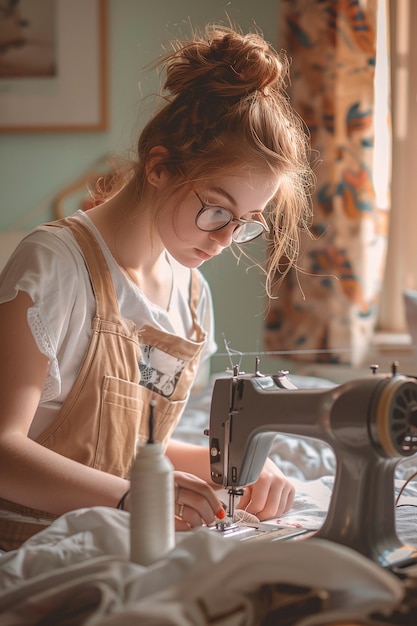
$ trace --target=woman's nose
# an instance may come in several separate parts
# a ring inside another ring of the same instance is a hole
[[[232,238],[234,230],[236,229],[236,225],[231,222],[231,223],[218,230],[209,232],[209,238],[215,241],[224,248],[226,248],[230,246],[232,242]]]

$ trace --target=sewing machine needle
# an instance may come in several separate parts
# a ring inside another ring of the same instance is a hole
[[[233,493],[229,492],[229,502],[228,511],[229,517],[231,517],[233,523],[235,520],[235,496]]]

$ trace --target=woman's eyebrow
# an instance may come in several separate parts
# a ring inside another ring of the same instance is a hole
[[[237,206],[236,200],[225,190],[223,188],[217,187],[209,187],[208,189],[207,187],[207,192],[213,192],[223,196],[232,206],[236,208]]]
[[[235,199],[228,192],[222,188],[218,187],[210,187],[205,191],[209,192],[213,192],[223,196],[224,198],[228,200],[231,205],[235,208],[237,208],[237,203]],[[247,215],[262,213],[263,209],[256,209],[252,211],[249,211]]]

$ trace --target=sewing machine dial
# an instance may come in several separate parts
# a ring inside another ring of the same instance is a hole
[[[409,456],[417,452],[417,385],[415,381],[402,376],[395,376],[386,383],[379,395],[376,410],[376,422],[379,442],[387,455],[392,457],[403,456]]]

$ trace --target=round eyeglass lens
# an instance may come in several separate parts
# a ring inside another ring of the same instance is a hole
[[[239,225],[236,229],[233,234],[232,238],[235,243],[245,243],[250,241],[256,238],[261,235],[264,231],[262,224],[258,222],[250,222]]]
[[[205,207],[199,212],[196,218],[196,224],[199,229],[209,232],[220,229],[230,223],[232,216],[229,211],[221,207],[214,207]]]

